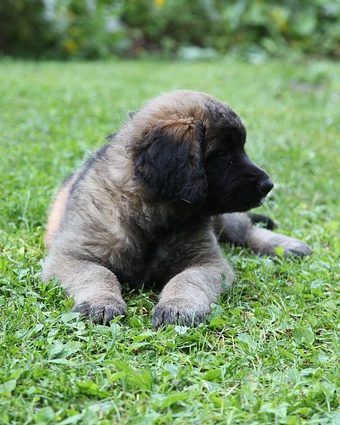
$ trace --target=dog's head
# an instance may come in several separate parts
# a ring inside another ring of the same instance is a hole
[[[273,185],[268,175],[254,164],[245,153],[244,146],[246,138],[246,131],[239,117],[225,104],[204,93],[185,91],[177,91],[162,96],[152,101],[130,119],[128,124],[133,134],[129,148],[132,153],[136,177],[153,193],[161,198],[174,202],[191,204],[196,208],[201,208],[212,214],[246,211],[259,205],[264,197],[269,193]]]

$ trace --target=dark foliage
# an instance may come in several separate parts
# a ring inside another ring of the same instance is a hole
[[[302,0],[298,2],[291,0],[273,1],[249,0],[199,0],[195,1],[167,0],[87,0],[49,0],[2,0],[0,4],[0,51],[6,55],[38,57],[83,58],[107,57],[111,55],[138,56],[149,53],[171,56],[178,55],[185,58],[207,58],[233,51],[248,56],[257,55],[282,56],[291,50],[308,54],[328,56],[336,58],[340,58],[340,0]]]

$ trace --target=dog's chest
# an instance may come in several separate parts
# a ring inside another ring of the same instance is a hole
[[[163,285],[173,275],[172,268],[171,254],[167,248],[167,237],[161,237],[157,240],[145,240],[136,245],[121,247],[118,253],[115,249],[110,259],[110,268],[116,275],[121,284],[127,283],[129,286],[137,288],[146,285]]]

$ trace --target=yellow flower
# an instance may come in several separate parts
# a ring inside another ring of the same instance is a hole
[[[280,7],[273,7],[270,11],[271,18],[273,19],[278,29],[282,32],[286,32],[288,29],[288,15],[286,10]]]
[[[160,8],[164,6],[165,2],[165,0],[154,0],[154,4],[158,7]]]
[[[71,39],[66,39],[63,44],[65,49],[68,53],[72,53],[78,50],[78,46],[76,42],[75,41]]]

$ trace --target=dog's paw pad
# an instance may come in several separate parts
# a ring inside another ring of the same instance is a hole
[[[160,303],[155,308],[153,312],[153,316],[152,321],[154,327],[157,328],[171,324],[175,324],[187,326],[196,326],[204,321],[206,316],[209,311],[208,309],[201,306],[190,305],[190,301],[179,299]]]
[[[84,301],[76,304],[73,308],[73,312],[79,312],[83,317],[87,317],[97,324],[101,324],[108,325],[113,318],[117,316],[125,316],[127,311],[125,303],[117,300],[111,301],[112,300],[105,302],[98,302]]]

